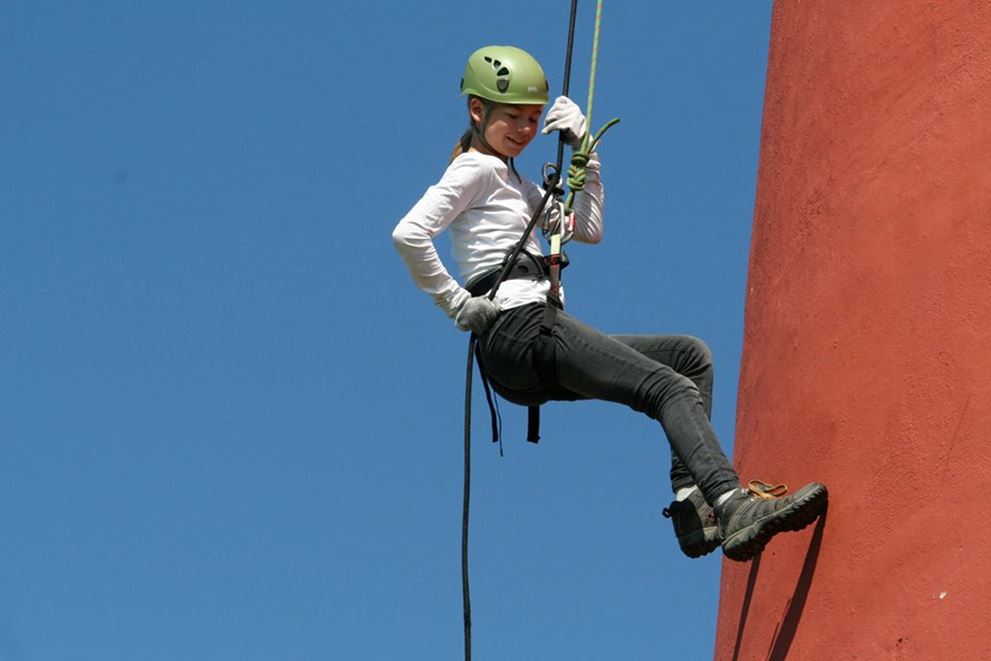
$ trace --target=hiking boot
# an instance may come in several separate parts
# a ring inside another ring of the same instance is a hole
[[[751,482],[747,489],[742,489],[727,500],[717,511],[718,527],[725,556],[733,560],[746,561],[761,552],[771,537],[780,532],[801,530],[810,524],[825,510],[828,500],[826,485],[812,482],[793,494],[785,495],[787,488],[783,485],[772,486],[759,482]]]
[[[700,490],[694,489],[686,500],[672,502],[670,506],[662,510],[663,517],[671,519],[681,549],[689,558],[698,558],[711,552],[719,546],[718,528],[714,511],[704,498]]]

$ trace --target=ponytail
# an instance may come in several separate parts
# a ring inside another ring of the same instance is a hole
[[[473,140],[474,134],[474,126],[467,128],[466,130],[459,139],[452,151],[449,158],[449,164],[462,154],[468,151]]]

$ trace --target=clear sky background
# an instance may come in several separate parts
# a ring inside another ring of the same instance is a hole
[[[392,227],[442,171],[466,120],[457,85],[468,53],[489,42],[521,45],[543,61],[554,92],[561,84],[569,2],[213,2],[57,2],[5,2],[0,19],[0,653],[2,661],[347,660],[459,659],[462,653],[460,558],[463,381],[467,339],[416,289],[390,243]],[[686,3],[627,0],[606,3],[593,124],[620,117],[601,147],[607,201],[604,243],[572,247],[567,280],[569,311],[608,332],[684,332],[707,339],[717,360],[714,427],[731,449],[771,1]],[[476,388],[471,569],[476,660],[710,659],[713,647],[722,557],[685,559],[660,511],[670,501],[668,446],[657,423],[622,407],[594,402],[547,405],[540,445],[525,444],[525,411],[504,403],[505,458],[489,443],[485,402]],[[571,95],[584,107],[594,11],[592,1],[581,2]],[[517,165],[532,178],[554,154],[554,139],[537,139]]]

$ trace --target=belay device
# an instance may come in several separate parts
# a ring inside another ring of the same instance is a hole
[[[543,232],[550,245],[549,255],[546,259],[551,286],[542,324],[538,350],[541,364],[553,366],[554,348],[552,331],[557,311],[563,307],[560,300],[560,270],[566,262],[563,246],[572,236],[574,227],[573,206],[575,195],[584,188],[587,164],[591,153],[607,129],[620,120],[614,119],[608,122],[590,139],[588,130],[573,153],[567,179],[569,191],[564,201],[559,200],[564,192],[560,187],[565,139],[563,135],[559,136],[555,164],[547,164],[544,169],[545,193],[520,239],[506,257],[496,279],[486,295],[492,301],[499,287],[515,266],[528,237],[532,234],[538,221],[544,219]],[[463,599],[465,661],[471,660],[471,614],[468,563],[468,541],[470,498],[470,438],[473,365],[477,347],[477,336],[472,332],[469,342],[466,378],[464,419],[464,476],[461,550]],[[603,0],[597,1],[585,125],[590,128]],[[578,0],[572,0],[570,12],[562,95],[568,95]],[[538,415],[536,407],[530,407],[528,423],[528,441],[538,441]],[[493,418],[492,424],[494,440],[499,440],[499,425],[484,372],[482,377]]]

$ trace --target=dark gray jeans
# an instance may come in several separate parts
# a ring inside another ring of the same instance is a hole
[[[553,332],[556,350],[556,379],[548,384],[541,376],[534,359],[544,308],[544,304],[530,304],[502,312],[495,323],[479,340],[482,362],[496,391],[509,401],[523,405],[533,405],[555,400],[598,399],[624,404],[661,422],[673,452],[671,476],[673,489],[698,484],[708,502],[740,484],[738,476],[721,448],[710,423],[713,370],[710,351],[702,341],[685,335],[641,336],[609,336],[583,323],[563,311],[559,312]]]

